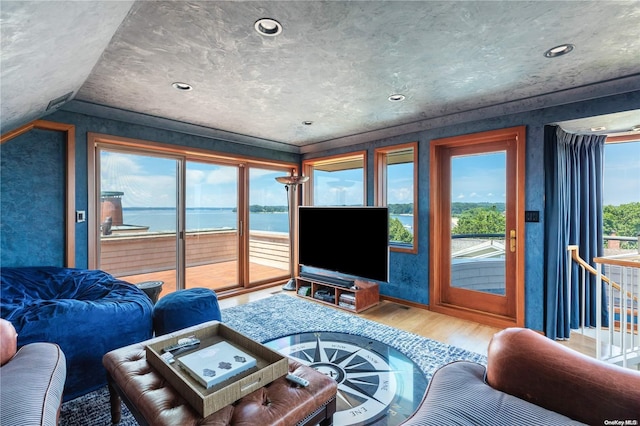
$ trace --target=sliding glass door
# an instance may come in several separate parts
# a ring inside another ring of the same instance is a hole
[[[285,186],[275,181],[276,177],[286,175],[285,171],[252,167],[249,171],[249,205],[248,236],[249,258],[248,281],[251,286],[279,278],[289,277],[289,228],[288,199]]]
[[[93,231],[90,238],[90,267],[102,269],[133,284],[149,281],[163,281],[161,296],[180,289],[203,287],[217,291],[253,287],[289,278],[289,215],[285,187],[274,179],[292,172],[290,165],[275,165],[263,163],[249,163],[224,157],[189,155],[172,150],[152,149],[135,141],[112,140],[92,135],[89,142],[94,144],[89,163],[96,169],[89,174],[93,177],[90,217]]]
[[[99,246],[98,250],[99,268],[132,283],[137,283],[150,280],[163,280],[165,290],[175,290],[177,282],[178,222],[178,194],[179,160],[175,158],[109,150],[100,150],[99,163]]]
[[[241,286],[239,255],[239,166],[227,165],[140,153],[121,152],[104,149],[100,152],[100,232],[99,267],[129,282],[163,281],[162,294],[185,288],[203,287],[218,290]]]
[[[185,205],[186,230],[185,237],[185,288],[203,287],[217,290],[235,287],[240,284],[239,273],[239,245],[238,166],[222,165],[205,162],[186,161]]]

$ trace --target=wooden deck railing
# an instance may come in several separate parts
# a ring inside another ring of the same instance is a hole
[[[174,269],[176,265],[176,236],[172,233],[142,233],[134,234],[113,235],[101,238],[100,261],[100,268],[118,276],[135,275]],[[188,232],[185,239],[186,259],[186,267],[190,267],[234,261],[238,259],[238,236],[236,230],[204,231]],[[249,257],[251,262],[287,270],[289,263],[289,239],[287,234],[282,233],[251,231],[249,245]]]

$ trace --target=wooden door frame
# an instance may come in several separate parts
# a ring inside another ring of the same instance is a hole
[[[524,281],[525,277],[525,229],[524,224],[525,192],[526,126],[519,126],[510,128],[432,140],[430,146],[430,299],[429,308],[433,311],[501,328],[513,326],[523,327],[525,322],[525,285]],[[516,198],[515,203],[516,213],[516,239],[518,246],[516,253],[515,268],[516,281],[515,286],[514,315],[503,316],[448,304],[442,300],[443,277],[446,276],[442,266],[445,260],[449,261],[450,253],[442,251],[440,241],[450,238],[449,227],[442,224],[450,222],[450,212],[445,210],[441,200],[449,198],[451,194],[444,194],[444,190],[450,185],[439,185],[440,177],[448,168],[441,160],[445,148],[492,143],[512,139],[516,144]]]

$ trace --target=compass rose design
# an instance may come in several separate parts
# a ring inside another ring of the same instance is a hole
[[[338,383],[337,402],[337,411],[334,415],[334,425],[397,425],[407,418],[418,406],[426,388],[426,379],[417,366],[408,358],[396,350],[380,342],[360,336],[333,332],[317,332],[286,336],[264,344],[334,379]]]

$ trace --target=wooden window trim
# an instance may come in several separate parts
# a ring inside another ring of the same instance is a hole
[[[98,147],[103,148],[111,147],[121,151],[129,151],[133,153],[162,154],[187,161],[211,161],[221,164],[239,166],[242,171],[239,176],[238,185],[242,186],[241,197],[238,201],[238,214],[244,217],[243,222],[245,224],[248,213],[248,206],[241,204],[248,202],[248,187],[247,166],[253,166],[277,170],[288,169],[294,173],[298,173],[298,166],[293,163],[275,160],[267,160],[254,157],[237,156],[204,149],[156,142],[138,139],[88,132],[87,139],[88,196],[88,210],[87,215],[88,231],[88,261],[90,269],[97,267],[98,260],[96,250],[98,239],[97,217],[99,210],[99,196],[95,193],[96,183],[96,172],[99,168],[97,161],[96,151]],[[238,260],[244,262],[244,247],[239,247],[240,256]],[[247,244],[241,236],[242,244]]]
[[[304,185],[303,192],[303,205],[311,206],[314,205],[313,194],[313,190],[308,188],[313,188],[314,184],[313,169],[319,165],[344,162],[348,162],[349,160],[362,159],[363,179],[363,195],[364,205],[367,205],[367,181],[366,177],[367,163],[367,151],[357,151],[345,154],[341,154],[304,160],[302,163],[302,171],[304,175],[309,177],[309,181]]]
[[[386,156],[391,152],[413,149],[413,230],[414,240],[411,248],[401,246],[392,244],[389,245],[391,251],[416,254],[418,251],[418,228],[419,224],[418,215],[418,142],[411,142],[411,143],[389,146],[390,147],[379,148],[374,151],[374,193],[375,197],[374,204],[378,206],[383,206],[387,205],[387,177]]]

